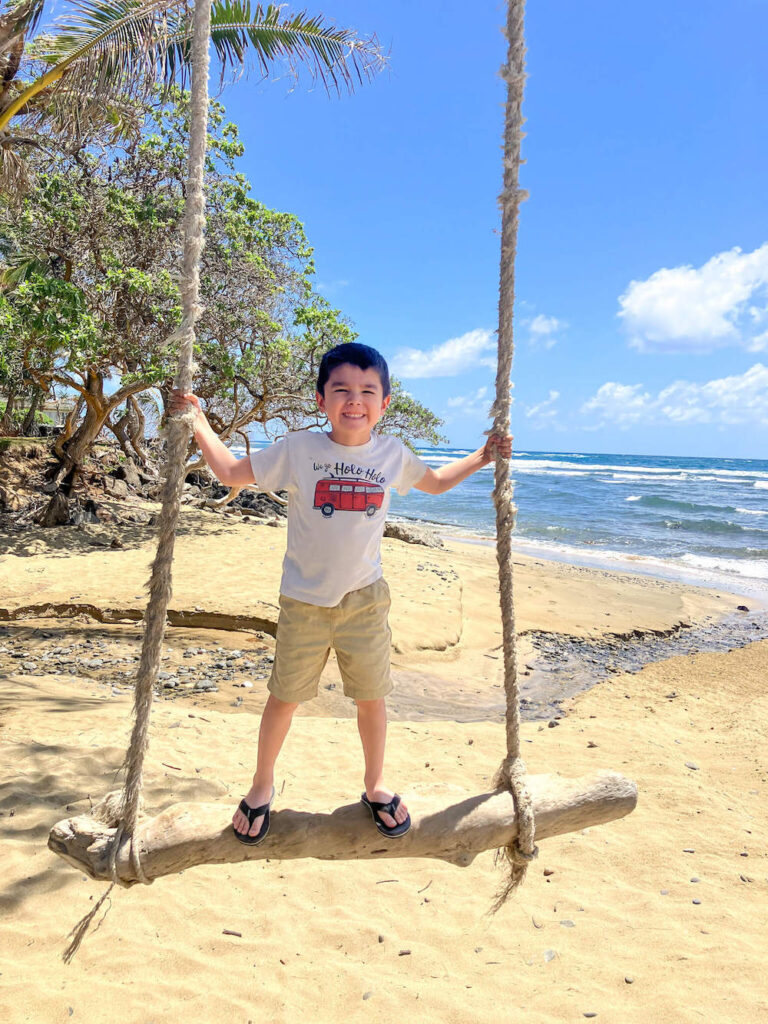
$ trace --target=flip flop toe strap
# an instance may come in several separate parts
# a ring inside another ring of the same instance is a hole
[[[389,802],[380,802],[368,800],[368,803],[371,808],[378,816],[380,812],[384,812],[394,818],[396,809],[401,804],[401,799],[399,795],[395,795]]]
[[[251,826],[256,818],[265,814],[270,807],[269,803],[260,806],[252,809],[243,798],[239,805],[239,809],[248,820],[249,827]]]

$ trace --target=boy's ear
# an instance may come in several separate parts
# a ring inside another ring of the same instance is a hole
[[[316,391],[316,401],[319,408],[321,412],[326,412],[325,408],[324,399],[323,395],[318,391]]]
[[[391,401],[391,393],[385,397],[382,402],[382,412],[386,411]]]

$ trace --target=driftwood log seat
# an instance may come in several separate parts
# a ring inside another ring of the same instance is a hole
[[[518,835],[514,799],[507,790],[468,796],[446,806],[444,794],[416,791],[407,795],[414,822],[408,835],[388,841],[371,828],[367,810],[359,803],[342,806],[330,813],[312,813],[287,809],[272,812],[270,834],[259,846],[248,846],[236,840],[228,817],[231,809],[220,804],[186,803],[173,805],[155,817],[140,820],[132,841],[124,838],[115,857],[115,879],[126,888],[141,881],[134,859],[148,881],[198,865],[229,863],[268,858],[280,859],[313,858],[328,860],[422,857],[442,859],[459,866],[468,866],[480,852],[507,846]],[[625,816],[634,809],[638,795],[635,784],[617,773],[606,771],[572,779],[546,775],[528,776],[538,840],[600,824]],[[60,821],[51,830],[48,846],[56,853],[94,879],[113,881],[110,859],[117,823],[109,808],[117,794],[112,794],[94,810],[108,822],[86,815]]]

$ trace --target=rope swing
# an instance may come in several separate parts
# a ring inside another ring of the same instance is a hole
[[[533,831],[541,839],[613,820],[631,812],[638,796],[634,783],[611,771],[569,780],[546,775],[528,776],[520,754],[520,714],[516,661],[511,540],[515,514],[508,459],[496,459],[494,493],[503,644],[507,752],[497,772],[494,791],[465,797],[451,806],[438,806],[416,791],[409,799],[415,821],[408,835],[383,849],[374,830],[361,830],[359,803],[338,808],[330,814],[308,814],[289,809],[274,812],[274,826],[267,842],[253,847],[237,841],[217,804],[176,804],[152,819],[140,819],[141,792],[154,684],[157,680],[171,588],[171,569],[192,415],[186,412],[169,417],[158,548],[152,567],[142,651],[135,689],[133,730],[125,760],[126,780],[122,792],[108,795],[89,815],[60,821],[51,830],[48,847],[94,879],[112,880],[109,889],[75,929],[64,959],[70,959],[115,883],[127,887],[200,864],[229,863],[263,858],[286,859],[312,857],[329,860],[393,857],[433,857],[466,867],[481,851],[501,848],[510,870],[492,908],[497,910],[525,877],[527,865],[537,854]],[[510,433],[510,380],[513,351],[514,266],[520,202],[527,196],[518,188],[524,80],[524,0],[509,0],[507,14],[508,57],[501,74],[507,86],[503,189],[500,199],[502,222],[499,298],[498,362],[493,433],[504,436]],[[182,291],[183,320],[175,336],[181,343],[175,386],[184,393],[191,390],[196,320],[200,317],[199,272],[205,222],[203,183],[207,133],[210,0],[196,0],[193,23],[189,161],[185,210]]]
[[[494,784],[512,791],[517,811],[518,838],[503,849],[510,868],[507,882],[497,896],[494,910],[498,909],[524,878],[528,864],[538,852],[534,842],[534,819],[532,805],[525,778],[526,768],[520,756],[520,698],[517,674],[512,551],[511,540],[515,522],[515,511],[509,461],[497,458],[495,462],[495,484],[493,494],[496,516],[496,542],[502,622],[507,753],[497,772]],[[528,196],[518,185],[523,122],[522,107],[525,77],[524,0],[509,0],[507,14],[506,35],[508,42],[507,62],[500,74],[507,85],[503,169],[503,189],[499,198],[502,220],[500,263],[498,349],[493,432],[501,437],[510,434],[510,385],[514,346],[513,320],[515,293],[515,264],[520,203]]]

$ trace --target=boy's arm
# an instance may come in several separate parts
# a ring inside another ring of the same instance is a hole
[[[512,436],[500,437],[492,434],[483,448],[461,459],[448,463],[437,470],[429,468],[422,478],[414,487],[426,493],[437,495],[448,491],[478,470],[489,464],[497,457],[509,458],[511,454]]]
[[[247,457],[239,459],[225,446],[208,422],[195,395],[174,391],[171,396],[170,411],[180,411],[190,405],[197,411],[193,427],[195,438],[211,471],[222,484],[229,487],[243,487],[252,485],[255,481],[250,461]]]

